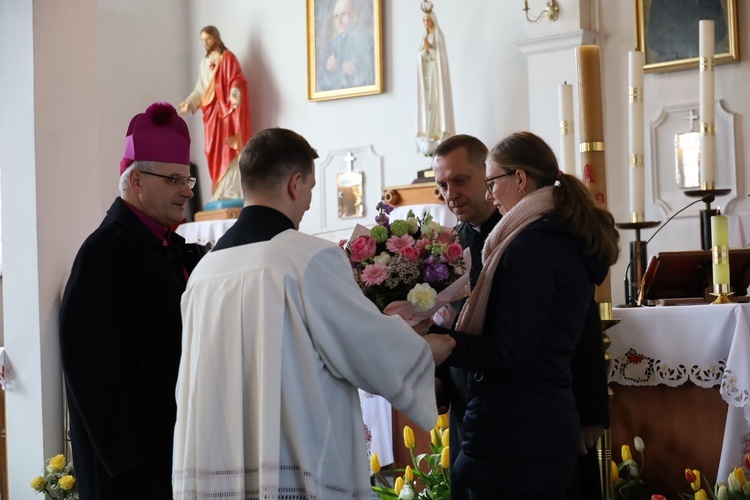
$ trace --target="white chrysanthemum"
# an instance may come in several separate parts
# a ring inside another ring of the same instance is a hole
[[[374,257],[373,258],[373,262],[377,264],[378,263],[386,264],[386,263],[392,259],[391,255],[386,252],[381,252],[380,254]]]
[[[418,311],[425,311],[430,309],[435,306],[437,293],[431,286],[425,283],[421,283],[416,285],[408,292],[407,299],[410,303],[414,305]]]

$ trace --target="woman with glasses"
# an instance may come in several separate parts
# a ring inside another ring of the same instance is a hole
[[[469,370],[468,405],[463,421],[464,439],[451,476],[468,486],[476,499],[561,499],[571,478],[578,453],[580,425],[572,389],[571,361],[594,296],[595,285],[600,284],[619,255],[618,236],[611,213],[598,206],[582,181],[559,170],[554,153],[542,139],[529,132],[517,132],[500,141],[489,153],[486,163],[486,196],[504,216],[489,236],[483,250],[483,270],[454,331],[432,326],[431,331],[448,331],[458,343],[446,363]]]

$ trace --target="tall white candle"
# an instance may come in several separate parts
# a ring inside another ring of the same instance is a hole
[[[631,222],[641,222],[645,220],[645,190],[644,157],[644,76],[643,68],[645,63],[644,53],[640,51],[630,51],[628,59],[629,108],[629,156],[630,204],[630,214]]]
[[[573,114],[573,85],[565,83],[560,85],[558,90],[559,100],[560,140],[560,157],[561,169],[567,174],[576,175],[575,152],[575,144]]]
[[[699,25],[699,50],[700,72],[700,175],[701,189],[715,189],[715,151],[714,116],[714,20],[700,20]]]

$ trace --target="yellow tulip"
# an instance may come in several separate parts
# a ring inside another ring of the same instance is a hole
[[[376,453],[372,453],[370,459],[370,464],[372,471],[376,474],[380,472],[381,468],[378,457]]]
[[[743,487],[747,482],[744,472],[742,468],[736,467],[728,477],[728,486],[731,491],[736,492],[742,491]]]
[[[64,455],[60,454],[50,459],[49,465],[51,469],[59,471],[63,469],[66,465],[66,461]]]
[[[443,434],[442,437],[442,445],[445,447],[449,446],[450,441],[449,434],[449,429],[446,429]]]
[[[404,443],[407,448],[413,448],[415,445],[415,439],[413,430],[408,426],[405,426],[403,432],[404,439]]]
[[[408,465],[406,465],[404,473],[404,477],[405,481],[410,483],[414,480],[414,476],[412,468]]]
[[[612,480],[614,481],[618,479],[619,479],[619,471],[616,463],[612,460],[611,461],[611,470]]]
[[[700,489],[695,493],[694,498],[696,500],[708,500],[708,498],[706,492],[702,489]]]
[[[625,444],[621,446],[621,453],[622,461],[625,462],[632,459],[631,451],[630,450],[629,445]]]
[[[31,487],[37,492],[42,492],[45,488],[47,483],[44,477],[38,476],[37,477],[33,479],[31,483]]]
[[[448,470],[450,466],[450,457],[449,446],[445,446],[447,447],[444,447],[441,453],[441,465],[444,469]]]
[[[744,486],[747,482],[747,481],[743,468],[739,467],[736,467],[733,472],[732,474],[734,475],[738,482],[740,486]]]
[[[401,491],[404,487],[404,481],[402,477],[398,477],[395,481],[394,486],[394,491],[397,495],[401,493]]]
[[[692,471],[695,478],[695,479],[691,484],[691,486],[694,491],[698,491],[701,487],[701,474],[699,470],[694,470]]]
[[[440,442],[439,440],[437,431],[435,429],[431,429],[430,434],[432,444],[436,447],[439,446]]]
[[[75,482],[75,478],[73,476],[69,475],[64,475],[59,479],[58,484],[60,488],[67,491],[71,490],[74,486]]]
[[[438,416],[437,425],[440,429],[446,429],[449,427],[449,423],[448,416],[447,414],[442,414]]]

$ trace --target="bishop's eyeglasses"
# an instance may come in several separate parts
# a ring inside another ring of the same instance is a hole
[[[138,169],[141,173],[149,175],[163,178],[167,180],[170,185],[177,187],[182,187],[186,184],[191,190],[195,185],[197,180],[196,177],[186,177],[182,175],[176,174],[169,176],[164,175]]]
[[[512,175],[516,172],[514,170],[513,172],[509,172],[492,177],[486,178],[485,177],[484,182],[489,193],[492,193],[494,187],[495,181],[495,180],[506,176]]]

